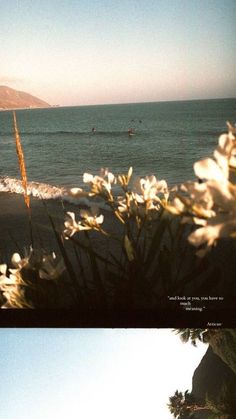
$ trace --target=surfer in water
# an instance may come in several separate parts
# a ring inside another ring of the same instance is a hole
[[[134,135],[134,129],[133,128],[129,128],[128,131],[129,138],[130,137]]]

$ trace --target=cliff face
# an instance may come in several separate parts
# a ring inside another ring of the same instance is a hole
[[[18,91],[8,87],[4,86],[0,86],[0,109],[4,109],[27,108],[32,108],[49,107],[50,105],[44,101],[25,92]]]
[[[222,332],[218,331],[214,333],[211,333],[210,337],[209,342],[215,354],[219,356],[231,369],[236,375],[236,329],[223,329],[223,331]]]
[[[192,385],[192,394],[198,403],[204,403],[206,398],[213,400],[215,402],[219,401],[220,394],[222,394],[222,389],[224,385],[227,390],[227,393],[232,400],[236,400],[236,375],[220,357],[213,352],[213,351],[210,345],[208,349],[202,360],[199,365],[196,369],[193,376]],[[208,418],[209,414],[203,412],[194,415],[194,418]]]

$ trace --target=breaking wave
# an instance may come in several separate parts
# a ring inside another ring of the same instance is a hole
[[[28,182],[27,191],[28,189],[28,194],[41,199],[57,199],[62,197],[68,194],[68,190],[62,187],[62,188],[54,186],[47,184],[35,182]],[[5,192],[21,194],[25,193],[23,188],[21,180],[15,178],[5,177],[0,177],[0,192]]]
[[[32,181],[27,183],[27,191],[28,195],[32,196],[39,199],[48,200],[61,200],[68,203],[81,206],[91,207],[91,201],[88,197],[83,197],[77,198],[70,195],[70,190],[69,188],[54,186],[49,184],[37,182]],[[20,179],[13,178],[5,176],[0,176],[0,193],[2,192],[20,194],[24,194],[24,190]],[[102,202],[101,203],[98,199],[97,203],[98,207],[108,210],[107,206]]]

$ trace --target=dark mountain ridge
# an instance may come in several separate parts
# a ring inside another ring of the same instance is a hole
[[[37,108],[50,107],[50,105],[46,102],[28,93],[16,90],[6,86],[0,86],[0,109],[6,109],[29,108]]]

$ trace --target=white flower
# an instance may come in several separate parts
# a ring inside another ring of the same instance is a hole
[[[7,269],[7,265],[5,264],[1,264],[0,267],[0,274],[5,275],[6,275]]]
[[[216,160],[218,165],[226,172],[228,172],[228,174],[227,178],[229,178],[229,170],[233,168],[236,168],[236,139],[234,134],[236,134],[236,127],[230,126],[232,125],[228,123],[229,130],[229,134],[223,134],[220,136],[218,146],[214,152],[214,156]]]
[[[29,263],[29,259],[32,253],[32,249],[30,249],[30,253],[29,256],[25,257],[26,258],[21,258],[21,257],[18,253],[14,253],[12,256],[11,261],[14,267],[16,267],[18,271],[19,270],[25,266]]]
[[[142,220],[146,215],[146,210],[142,200],[141,205],[136,199],[136,194],[132,193],[128,193],[130,194],[126,194],[126,197],[118,197],[117,201],[118,203],[118,210],[123,216],[123,214],[127,216],[128,218],[131,216],[135,217],[137,216],[141,218]]]
[[[85,220],[87,224],[92,226],[102,224],[104,220],[104,216],[102,214],[99,216],[97,216],[98,211],[98,207],[94,205],[92,205],[90,210],[80,210],[80,216]]]
[[[182,184],[180,188],[181,190],[182,191],[187,193],[194,202],[200,203],[204,209],[209,210],[207,209],[211,209],[214,203],[211,195],[207,187],[207,183],[190,182],[190,181],[183,184]],[[190,200],[189,203],[191,204]]]
[[[213,159],[208,158],[194,163],[194,171],[197,177],[203,180],[216,180],[220,182],[225,182],[228,178],[228,167],[223,170]]]
[[[29,257],[22,259],[18,253],[14,253],[11,260],[13,265],[15,266],[15,269],[8,269],[9,273],[7,277],[7,265],[5,264],[0,265],[0,289],[3,293],[3,295],[7,298],[11,298],[8,296],[16,295],[17,293],[20,294],[20,290],[19,286],[25,285],[25,283],[21,275],[21,269],[28,265],[29,261]]]
[[[166,207],[167,210],[176,215],[179,215],[184,213],[185,211],[185,206],[182,200],[178,197],[174,197],[171,203],[169,203]]]
[[[11,262],[12,260],[13,265],[17,266],[21,265],[21,260],[22,262],[20,255],[18,253],[14,253],[12,256]]]
[[[213,180],[223,182],[227,181],[229,178],[229,171],[231,167],[236,167],[236,140],[233,134],[236,132],[236,128],[231,126],[231,124],[227,123],[231,131],[227,134],[223,134],[219,137],[218,146],[214,152],[215,161],[211,159],[206,159],[201,161],[194,164],[194,169],[195,173],[200,179]]]
[[[94,183],[94,181],[95,177],[92,175],[88,173],[84,173],[83,178],[83,182],[86,183],[90,183],[90,182]]]
[[[188,239],[190,243],[197,247],[202,246],[200,245],[206,244],[206,247],[198,252],[198,256],[203,256],[209,249],[219,238],[226,237],[234,236],[236,232],[236,211],[231,214],[219,214],[215,217],[210,219],[206,221],[204,226],[199,228],[192,233],[190,235]]]
[[[83,230],[96,230],[101,231],[101,227],[100,226],[103,222],[104,221],[104,217],[102,214],[98,216],[97,215],[97,207],[92,205],[91,210],[82,210],[80,211],[80,215],[82,219],[81,221],[76,222],[75,218],[75,214],[72,212],[67,212],[67,218],[64,224],[66,228],[64,231],[64,235],[66,239],[67,239],[72,236],[76,233]]]
[[[135,198],[138,203],[145,203],[146,207],[149,209],[154,209],[154,206],[155,208],[157,202],[162,204],[162,202],[158,194],[162,193],[167,201],[169,194],[167,184],[165,180],[157,181],[156,177],[154,176],[149,176],[151,177],[142,178],[137,181],[135,186],[134,187],[134,194]]]
[[[33,306],[30,302],[26,300],[25,295],[25,293],[21,286],[14,284],[15,285],[6,286],[8,287],[4,290],[3,295],[5,297],[6,301],[1,307],[1,309],[16,309],[21,308],[19,309],[26,308],[33,308]]]
[[[142,196],[139,196],[139,198],[137,194],[137,198],[144,202],[151,200],[156,200],[157,198],[156,193],[157,195],[157,181],[155,176],[150,176],[145,179],[143,178],[140,179],[140,184]]]
[[[39,271],[39,277],[42,279],[51,280],[55,280],[64,272],[65,268],[65,267],[64,263],[62,259],[58,261],[54,253],[52,255],[44,256],[42,260],[41,270],[40,268]]]
[[[236,185],[231,182],[231,172],[232,168],[236,168],[236,142],[234,136],[236,129],[229,124],[229,133],[220,136],[218,146],[214,152],[214,160],[209,158],[199,161],[194,164],[194,169],[196,176],[202,180],[202,183],[194,182],[188,182],[181,186],[184,195],[178,197],[167,207],[172,213],[184,215],[183,221],[187,222],[191,219],[196,224],[202,226],[189,235],[189,242],[197,247],[205,245],[206,246],[198,251],[198,255],[204,255],[209,249],[219,238],[236,236]]]
[[[107,178],[107,183],[109,186],[110,189],[111,185],[111,184],[116,183],[116,178],[113,173],[109,172],[108,169],[102,169],[101,171],[101,175],[103,178],[103,179]]]
[[[131,166],[128,171],[127,175],[120,175],[118,176],[118,180],[122,187],[126,190],[131,178],[133,172],[133,168]]]
[[[229,236],[235,233],[236,225],[236,186],[227,181],[220,182],[215,180],[209,180],[203,184],[205,188],[205,197],[209,196],[209,201],[200,200],[197,194],[192,193],[192,212],[195,216],[192,220],[197,224],[202,224],[202,227],[192,233],[189,237],[189,241],[195,246],[200,246],[204,243],[206,243],[206,250],[210,248],[219,238]],[[202,251],[201,255],[205,253]]]
[[[233,133],[231,134],[236,135],[236,126],[233,126],[228,120],[226,123],[228,127],[229,133]]]
[[[31,307],[31,305],[26,302],[24,298],[24,291],[22,287],[25,283],[21,276],[20,269],[22,268],[14,269],[8,269],[12,273],[7,277],[7,265],[3,264],[4,265],[0,265],[0,271],[3,275],[0,275],[0,289],[6,301],[0,308],[22,308]],[[19,260],[19,257],[14,255],[13,260],[15,259],[17,262],[21,263],[21,260]]]
[[[110,198],[111,198],[111,192],[112,184],[116,184],[116,178],[112,173],[107,170],[109,169],[102,169],[101,171],[101,175],[99,176],[94,176],[88,173],[84,173],[83,178],[84,183],[90,183],[91,191],[89,194],[90,196],[107,193]]]
[[[68,236],[73,236],[78,230],[79,229],[78,224],[75,220],[75,214],[72,212],[67,212],[66,219],[66,220],[64,223],[65,227],[66,227],[64,231],[64,235],[67,240]]]
[[[16,278],[14,275],[10,275],[8,278],[6,275],[1,275],[0,278],[0,289],[3,290],[7,289],[8,284],[9,285],[12,285],[16,283],[15,277]]]

